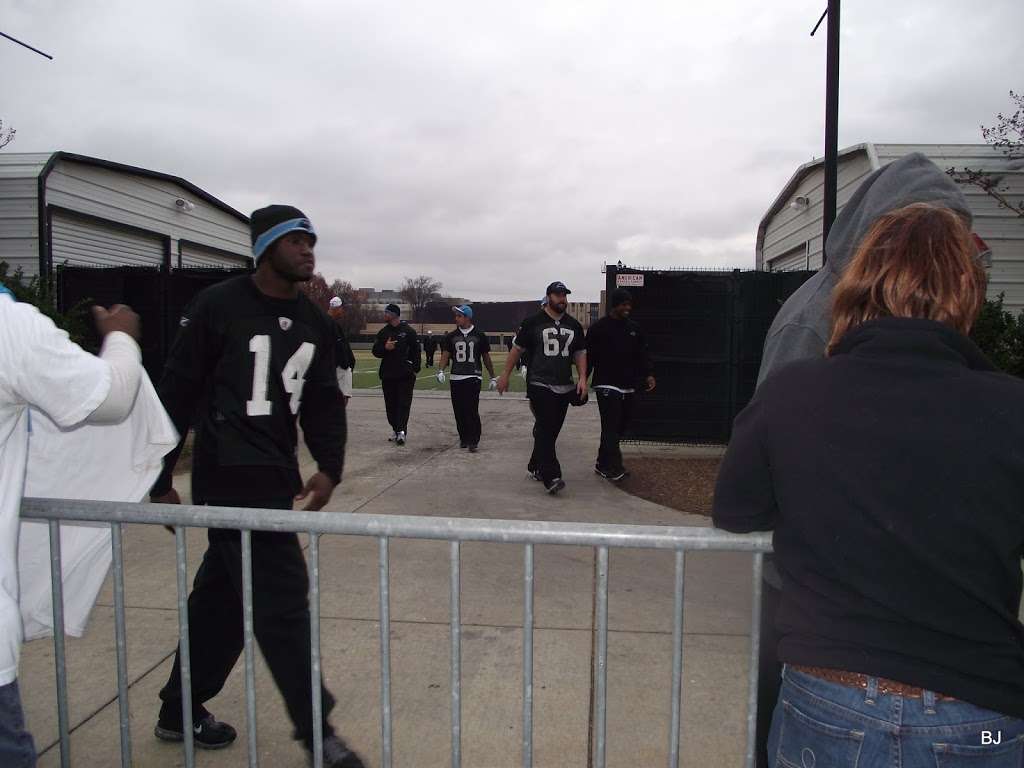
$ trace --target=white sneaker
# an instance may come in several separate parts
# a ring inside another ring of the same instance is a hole
[[[396,444],[400,446],[404,446],[406,442],[406,433],[403,431],[397,433],[395,440]]]

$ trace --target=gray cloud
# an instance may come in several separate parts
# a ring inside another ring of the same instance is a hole
[[[581,298],[597,299],[601,262],[627,261],[663,266],[752,267],[757,222],[796,166],[821,153],[825,39],[806,36],[821,10],[793,0],[769,6],[752,0],[724,0],[719,4],[576,2],[493,5],[457,0],[428,4],[391,1],[287,4],[151,3],[37,0],[9,3],[4,29],[56,54],[52,64],[10,45],[0,45],[5,84],[2,116],[20,130],[12,151],[72,150],[182,175],[244,211],[277,199],[303,206],[322,232],[318,253],[323,272],[363,286],[392,287],[405,275],[434,274],[451,292],[477,299],[533,297],[553,276],[567,281]],[[1005,94],[1021,71],[1019,0],[994,0],[979,8],[952,1],[864,2],[844,10],[841,141],[978,142],[978,125],[1009,105]]]

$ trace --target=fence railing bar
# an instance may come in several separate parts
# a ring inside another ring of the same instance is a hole
[[[771,534],[733,534],[711,528],[462,518],[426,517],[399,515],[378,516],[359,513],[340,515],[319,512],[248,509],[243,511],[226,507],[146,504],[27,498],[22,501],[22,518],[29,519],[118,522],[213,528],[282,531],[312,531],[323,534],[358,535],[378,537],[518,543],[551,544],[659,549],[717,550],[746,552],[771,551]]]
[[[313,768],[323,768],[323,716],[321,654],[321,623],[319,534],[310,531],[309,538],[310,597],[310,641],[312,722],[313,730]]]
[[[595,660],[595,741],[594,764],[595,768],[605,768],[606,756],[607,657],[608,625],[608,580],[609,560],[607,547],[598,547],[597,558],[597,654]]]
[[[192,710],[192,686],[191,673],[188,604],[188,571],[186,541],[186,528],[179,524],[175,526],[176,561],[178,600],[179,642],[180,674],[182,702],[183,744],[186,768],[195,768],[195,759]]]
[[[673,615],[672,677],[670,707],[671,711],[669,725],[669,755],[668,764],[669,768],[678,768],[681,733],[683,641],[685,552],[679,549],[675,554]]]
[[[130,724],[130,713],[128,695],[127,646],[124,567],[123,554],[123,538],[122,523],[111,523],[114,610],[115,616],[115,640],[118,694],[121,759],[122,768],[131,768],[132,762]]]
[[[761,620],[762,578],[764,554],[758,551],[753,557],[752,572],[753,584],[751,626],[751,640],[749,668],[747,719],[747,740],[745,768],[755,768],[759,672],[759,656]]]
[[[387,537],[379,537],[379,603],[380,625],[380,666],[381,670],[380,687],[382,768],[391,768],[392,758],[391,665],[390,640],[390,590],[389,567],[389,541]]]
[[[258,768],[257,719],[255,692],[255,652],[253,639],[254,629],[253,604],[253,571],[251,537],[251,532],[244,529],[241,533],[243,625],[245,697],[247,726],[248,764],[251,768]]]
[[[534,549],[532,544],[525,544],[524,549],[524,587],[523,660],[523,690],[522,763],[523,768],[532,768],[533,728],[533,673],[534,629]]]
[[[60,528],[60,522],[52,519],[49,523],[50,551],[50,565],[53,623],[56,688],[57,698],[61,768],[70,768],[70,738],[68,704],[66,657]]]
[[[460,768],[461,764],[461,629],[460,606],[460,542],[456,540],[450,543],[450,636],[451,650],[450,657],[451,719],[451,768]]]

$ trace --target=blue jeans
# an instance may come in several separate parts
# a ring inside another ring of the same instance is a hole
[[[26,730],[17,681],[0,687],[0,765],[4,768],[33,768],[36,764],[36,754],[32,737]]]
[[[921,699],[877,693],[877,678],[872,678],[867,691],[829,682],[786,667],[768,741],[769,765],[781,768],[976,768],[1024,768],[1024,720],[1003,715],[960,701],[943,701],[927,691]]]

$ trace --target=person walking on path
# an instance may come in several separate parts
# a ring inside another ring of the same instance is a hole
[[[307,500],[306,510],[320,510],[329,500],[342,475],[347,424],[336,375],[334,323],[297,288],[314,274],[316,233],[309,219],[294,206],[274,205],[253,212],[250,225],[256,273],[230,279],[202,291],[186,311],[159,386],[159,395],[183,438],[196,422],[191,492],[194,504],[291,510],[294,501]],[[292,721],[295,736],[312,755],[314,730],[311,696],[309,581],[302,548],[295,532],[252,532],[253,615],[255,636]],[[208,545],[188,599],[194,739],[197,746],[215,750],[235,741],[236,729],[215,719],[203,705],[220,692],[243,648],[242,555],[239,530],[209,529]],[[162,740],[179,741],[183,738],[181,673],[178,654],[159,698],[163,701],[154,734]],[[363,768],[361,759],[337,736],[327,717],[336,701],[323,685],[323,764],[332,768]],[[181,446],[166,459],[163,472],[150,493],[153,503],[181,503],[171,479]],[[297,464],[297,419],[318,469],[303,485]]]
[[[423,346],[426,359],[426,367],[431,369],[434,365],[435,354],[438,348],[438,341],[433,335],[432,331],[428,331],[423,341]]]
[[[128,307],[116,305],[108,311],[100,307],[92,308],[97,328],[104,341],[99,357],[84,351],[31,304],[16,302],[12,292],[0,284],[0,493],[0,764],[6,768],[32,768],[37,764],[33,738],[26,728],[17,677],[23,624],[19,607],[18,544],[20,504],[24,493],[30,441],[30,407],[44,413],[63,429],[81,424],[118,424],[130,414],[143,376],[139,346],[140,328],[138,316]]]
[[[630,319],[633,306],[632,295],[625,288],[618,288],[611,295],[609,313],[594,324],[588,331],[586,341],[588,366],[593,374],[591,386],[596,395],[601,417],[601,440],[594,471],[604,478],[618,482],[626,475],[619,444],[632,412],[635,394],[639,386],[646,392],[654,391],[656,383],[646,341],[638,324]]]
[[[580,323],[567,313],[569,289],[559,280],[547,286],[545,304],[539,313],[524,320],[517,333],[512,352],[508,356],[503,374],[498,380],[497,389],[502,394],[508,390],[510,374],[521,357],[526,357],[528,399],[535,418],[533,451],[528,466],[530,477],[542,482],[549,493],[556,494],[566,486],[556,452],[556,443],[570,403],[583,404],[588,397],[587,362],[584,331]],[[572,366],[577,368],[578,380],[574,385],[572,378]]]
[[[416,375],[421,369],[421,353],[419,339],[414,329],[401,318],[401,308],[395,304],[389,304],[385,310],[386,325],[378,332],[371,354],[380,359],[379,375],[385,400],[387,417],[393,433],[389,440],[400,446],[406,445],[408,423],[416,380]]]
[[[330,299],[328,313],[334,322],[336,334],[335,357],[339,387],[346,407],[351,397],[353,378],[356,362],[354,354],[348,341],[341,323],[345,315],[345,309],[343,301],[340,297],[336,296]]]
[[[481,438],[482,428],[479,412],[479,403],[482,380],[482,363],[487,369],[491,379],[490,388],[495,389],[497,385],[487,336],[473,325],[473,309],[468,305],[452,307],[457,328],[446,335],[442,343],[442,349],[437,378],[440,383],[445,382],[445,371],[450,360],[452,364],[450,392],[461,447],[475,453]]]

